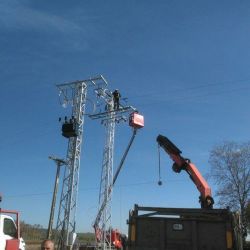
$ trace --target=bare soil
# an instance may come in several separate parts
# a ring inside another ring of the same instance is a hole
[[[26,244],[26,250],[40,250],[41,248],[40,244],[38,242],[37,244],[33,243],[31,244]]]

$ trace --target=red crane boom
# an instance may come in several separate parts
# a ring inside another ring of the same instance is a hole
[[[182,153],[167,137],[160,135],[158,135],[157,140],[158,144],[162,147],[174,162],[172,168],[174,172],[178,173],[184,170],[187,172],[191,179],[193,181],[200,193],[199,201],[201,205],[201,208],[213,208],[214,201],[212,197],[212,193],[210,187],[197,168],[190,160],[182,157],[181,154]]]

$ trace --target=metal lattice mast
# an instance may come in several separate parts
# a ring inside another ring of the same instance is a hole
[[[99,208],[97,216],[94,225],[96,237],[97,242],[96,249],[107,250],[113,249],[111,238],[111,233],[112,229],[111,224],[111,202],[112,198],[113,178],[113,166],[114,146],[115,126],[116,122],[125,121],[128,119],[122,114],[136,110],[130,106],[122,107],[118,110],[114,110],[113,102],[112,97],[112,93],[106,90],[100,90],[101,96],[105,101],[106,105],[105,112],[98,113],[88,116],[93,119],[101,119],[103,124],[105,125],[105,133],[106,131],[105,143],[103,153],[102,168],[100,184],[99,199]]]
[[[63,183],[59,207],[58,219],[57,220],[56,230],[59,234],[57,239],[58,249],[66,249],[66,247],[72,245],[72,239],[75,232],[75,219],[77,204],[78,183],[79,179],[80,162],[80,158],[82,139],[84,119],[83,115],[85,110],[86,97],[87,91],[87,84],[84,82],[77,82],[79,81],[67,84],[57,85],[61,93],[64,97],[64,101],[71,102],[72,104],[72,117],[74,117],[77,125],[77,137],[69,137],[68,145],[66,161],[67,163],[64,174]]]
[[[113,165],[114,145],[115,123],[115,116],[113,112],[107,114],[107,119],[105,123],[106,129],[106,137],[105,144],[103,152],[102,171],[100,184],[99,201],[99,206],[106,204],[101,215],[100,219],[99,226],[102,232],[100,242],[102,246],[102,249],[111,249],[111,202],[112,190],[111,190],[113,178]]]
[[[72,113],[71,111],[72,118],[71,125],[74,125],[73,135],[66,136],[68,139],[68,145],[65,169],[64,174],[61,195],[59,206],[56,228],[57,236],[56,235],[57,249],[60,250],[64,250],[71,246],[74,242],[76,219],[77,200],[80,164],[81,147],[83,134],[84,116],[86,113],[87,92],[89,87],[94,87],[98,89],[104,89],[107,85],[107,83],[103,76],[98,76],[86,80],[76,81],[68,83],[57,85],[59,90],[59,94],[62,98],[62,105],[65,106],[68,104],[72,105]],[[98,91],[94,94],[98,96]]]

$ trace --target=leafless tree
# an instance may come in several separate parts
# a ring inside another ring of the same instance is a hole
[[[246,210],[246,214],[247,224],[248,230],[250,233],[250,201],[249,199]]]
[[[211,150],[210,155],[209,161],[211,165],[211,176],[217,185],[217,190],[216,195],[219,201],[219,205],[223,207],[229,206],[233,211],[239,210],[242,216],[243,236],[246,236],[247,220],[246,212],[248,203],[250,198],[250,142],[241,144],[233,142],[225,142],[220,145],[215,147]]]

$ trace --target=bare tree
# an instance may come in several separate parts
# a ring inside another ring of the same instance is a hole
[[[247,205],[246,212],[247,227],[249,232],[250,232],[250,200],[249,200]]]
[[[216,195],[219,199],[219,203],[222,207],[229,206],[233,211],[239,210],[242,216],[243,236],[246,236],[247,220],[246,214],[248,202],[250,197],[250,142],[246,143],[240,144],[233,142],[225,142],[221,145],[215,146],[210,153],[209,161],[211,165],[211,176],[217,185],[217,190]]]

